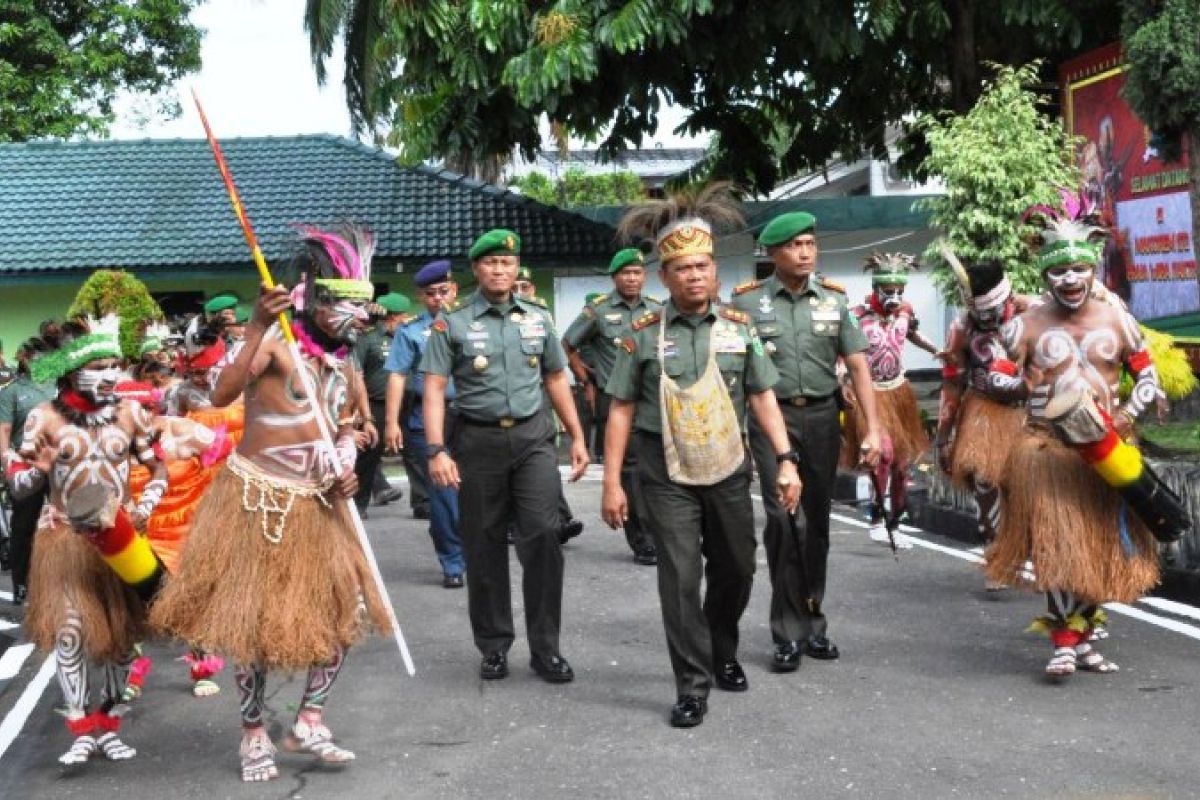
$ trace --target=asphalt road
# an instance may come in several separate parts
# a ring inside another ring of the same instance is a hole
[[[558,798],[827,798],[1184,798],[1200,796],[1193,756],[1200,712],[1196,659],[1200,649],[1200,610],[1146,603],[1112,617],[1113,638],[1102,649],[1123,667],[1117,675],[1079,674],[1057,685],[1041,677],[1050,645],[1024,628],[1041,610],[1039,597],[1015,591],[988,598],[972,556],[960,546],[927,534],[897,561],[848,517],[835,526],[827,613],[843,658],[834,663],[805,660],[799,672],[783,676],[769,672],[767,567],[761,557],[754,596],[743,622],[742,658],[752,687],[746,694],[713,693],[706,723],[692,730],[672,729],[665,720],[674,695],[657,602],[654,569],[633,565],[621,536],[604,528],[598,517],[599,487],[594,474],[567,494],[588,529],[568,546],[563,649],[578,674],[572,685],[547,686],[528,670],[526,641],[520,635],[511,655],[512,675],[504,681],[482,683],[466,617],[466,592],[444,590],[424,525],[409,518],[406,502],[372,511],[368,526],[416,661],[417,677],[405,676],[393,643],[376,639],[353,650],[328,706],[327,722],[359,759],[344,772],[322,771],[305,758],[280,755],[281,779],[261,786],[239,782],[237,702],[230,672],[221,674],[222,694],[205,700],[191,697],[179,646],[153,645],[155,669],[122,734],[140,753],[129,763],[94,761],[68,772],[55,762],[70,740],[54,707],[59,700],[56,683],[38,693],[39,654],[31,655],[0,697],[0,749],[7,730],[16,736],[0,756],[0,798]],[[267,689],[275,733],[294,716],[303,677],[273,677]]]

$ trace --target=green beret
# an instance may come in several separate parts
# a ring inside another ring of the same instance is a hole
[[[524,266],[518,268],[516,279],[533,282],[533,274],[531,268]]]
[[[644,266],[645,262],[644,256],[640,249],[636,248],[626,248],[616,253],[610,262],[608,270],[609,275],[615,274],[626,266],[633,265]]]
[[[245,308],[239,307],[235,313],[235,323],[238,325],[244,325],[248,323],[250,316],[249,312]]]
[[[390,314],[398,314],[407,313],[412,307],[412,303],[410,299],[402,294],[394,292],[390,292],[377,298],[375,302],[382,307]]]
[[[468,253],[469,260],[474,261],[494,252],[500,252],[511,255],[520,255],[521,239],[516,233],[503,229],[493,229],[480,236],[471,247]]]
[[[214,296],[205,303],[203,311],[207,314],[215,314],[225,310],[235,308],[239,302],[239,298],[235,295],[231,293],[223,293]]]
[[[765,247],[771,247],[783,244],[803,233],[809,233],[815,230],[816,220],[814,216],[806,212],[798,211],[783,214],[776,217],[769,222],[761,232],[758,238],[758,243]]]

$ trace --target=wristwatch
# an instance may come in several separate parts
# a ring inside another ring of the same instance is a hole
[[[800,457],[797,451],[793,449],[787,451],[776,455],[776,459],[777,465],[781,464],[785,461],[790,461],[798,467],[800,462]]]
[[[448,453],[448,449],[443,444],[429,444],[426,448],[427,459],[430,460],[442,453]]]

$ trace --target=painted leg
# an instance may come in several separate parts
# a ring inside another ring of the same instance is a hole
[[[261,782],[270,780],[278,777],[278,770],[274,758],[276,750],[263,724],[266,671],[262,667],[238,667],[235,671],[235,679],[239,692],[243,734],[239,750],[243,782]]]
[[[1096,620],[1102,617],[1098,605],[1084,605],[1077,611],[1089,624],[1088,630],[1084,632],[1082,641],[1075,646],[1075,650],[1078,668],[1085,671],[1106,674],[1114,673],[1119,671],[1119,665],[1108,659],[1095,649],[1091,643],[1102,638],[1107,638],[1107,631],[1101,636],[1097,636],[1096,630],[1105,630]]]
[[[136,756],[137,751],[123,742],[118,735],[122,717],[130,708],[121,700],[128,685],[132,665],[138,657],[136,649],[120,662],[111,662],[104,665],[104,684],[101,694],[101,707],[94,715],[98,736],[96,743],[99,750],[109,760],[116,761],[127,760]]]
[[[973,482],[972,487],[978,510],[977,515],[978,530],[988,545],[993,541],[999,528],[1002,498],[998,487],[984,482]],[[993,593],[1009,588],[1005,583],[985,578],[985,591]]]
[[[300,711],[292,730],[283,741],[283,748],[290,752],[302,752],[314,754],[324,764],[344,764],[355,759],[354,753],[335,744],[330,730],[323,722],[323,708],[333,685],[344,663],[346,652],[344,648],[339,648],[331,661],[324,665],[317,665],[310,668]]]
[[[88,666],[84,656],[83,635],[80,617],[74,609],[68,609],[66,617],[57,634],[55,645],[56,672],[64,700],[66,725],[75,738],[71,748],[59,758],[60,763],[69,766],[86,762],[90,756],[96,752],[95,729],[94,719],[87,713],[88,689]]]
[[[901,517],[907,510],[907,477],[908,461],[898,459],[892,462],[889,472],[889,486],[891,509],[887,525],[887,529],[891,534],[897,550],[905,550],[912,549],[913,545],[909,539],[898,532]]]
[[[1047,676],[1054,678],[1067,677],[1074,674],[1077,666],[1076,647],[1083,639],[1084,634],[1072,627],[1071,622],[1072,615],[1077,607],[1077,601],[1069,592],[1048,591],[1046,595],[1049,615],[1042,620],[1046,625],[1054,650],[1051,658],[1044,669]]]
[[[871,471],[870,476],[873,492],[873,506],[869,536],[872,541],[885,544],[890,542],[885,522],[886,512],[885,499],[887,495],[889,464],[882,457],[879,464]]]

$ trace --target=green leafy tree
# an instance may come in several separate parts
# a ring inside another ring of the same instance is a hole
[[[1167,159],[1176,160],[1185,151],[1189,160],[1191,205],[1193,218],[1193,243],[1200,237],[1200,10],[1194,0],[1124,0],[1122,22],[1125,56],[1128,66],[1125,77],[1124,94],[1130,105],[1155,134],[1159,150]]]
[[[113,101],[121,91],[155,96],[180,77],[199,68],[201,32],[188,19],[198,0],[0,0],[0,142],[105,134],[113,120]],[[171,114],[171,104],[164,104],[164,111]]]
[[[945,184],[945,195],[919,201],[930,213],[930,221],[964,262],[988,258],[1001,259],[1017,292],[1038,292],[1043,287],[1027,242],[1033,228],[1016,224],[1026,210],[1035,204],[1059,205],[1058,187],[1077,187],[1080,173],[1074,161],[1072,143],[1060,123],[1038,109],[1048,101],[1032,91],[1039,78],[1036,64],[1013,68],[1000,66],[973,108],[966,115],[928,115],[919,122],[931,149],[922,167]],[[953,302],[958,299],[956,285],[941,257],[937,241],[926,252],[925,261],[941,265],[935,276],[944,295]]]
[[[319,79],[340,35],[346,39],[346,98],[356,128],[398,147],[405,162],[442,158],[456,165],[484,164],[519,150],[529,157],[542,146],[541,127],[546,119],[569,135],[596,142],[609,157],[657,132],[664,102],[687,111],[678,133],[712,133],[719,146],[708,164],[712,176],[729,178],[753,190],[767,191],[782,177],[823,166],[833,155],[885,154],[888,128],[922,112],[970,109],[981,89],[980,64],[990,61],[1013,65],[1047,57],[1045,79],[1052,75],[1055,59],[1116,37],[1118,0],[763,0],[451,0],[412,3],[383,0],[307,0],[306,23]]]
[[[580,168],[567,169],[561,180],[555,181],[543,173],[535,171],[512,181],[512,185],[518,188],[522,194],[544,203],[565,208],[571,208],[583,206],[626,205],[642,199],[645,193],[641,180],[634,172],[622,170],[601,174],[589,174]]]
[[[126,358],[135,359],[139,356],[142,332],[149,321],[164,319],[163,312],[142,282],[134,276],[122,270],[95,270],[81,287],[68,311],[68,316],[85,315],[99,316],[110,313],[120,316],[120,340],[122,351]]]

